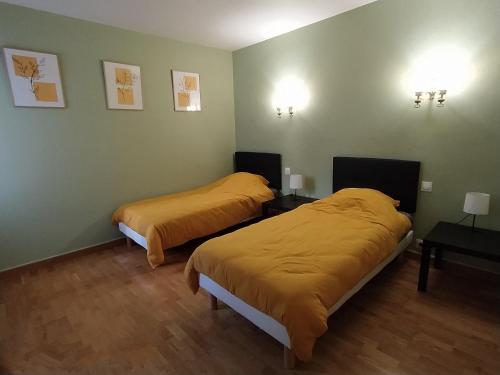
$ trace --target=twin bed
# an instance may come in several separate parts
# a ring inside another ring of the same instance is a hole
[[[327,329],[327,318],[407,247],[413,239],[412,225],[408,214],[415,212],[420,164],[418,162],[359,158],[333,158],[333,188],[335,194],[276,217],[271,218],[229,234],[205,242],[193,253],[185,269],[185,275],[189,286],[195,294],[200,287],[209,292],[214,308],[217,300],[221,300],[284,345],[284,361],[287,368],[294,367],[295,357],[307,361],[311,359],[314,343]]]
[[[267,219],[225,235],[208,240],[196,249],[186,265],[185,274],[188,285],[195,294],[201,287],[209,293],[212,307],[216,308],[219,299],[281,343],[284,348],[284,361],[287,368],[294,367],[295,358],[306,361],[311,359],[315,340],[327,330],[327,318],[412,243],[413,235],[410,214],[415,213],[420,166],[420,162],[383,159],[333,157],[333,194],[313,203],[303,205],[293,211]],[[155,246],[154,256],[178,242],[213,233],[259,214],[262,201],[273,198],[273,193],[265,186],[267,181],[277,190],[281,190],[281,158],[277,154],[235,153],[235,174],[201,189],[148,201],[126,206],[117,211],[114,218],[121,231],[148,250],[148,259],[153,267],[164,258],[151,258],[151,250]],[[175,224],[141,218],[151,228],[141,233],[132,216],[140,216],[159,206],[160,211],[174,210],[172,214],[161,214],[161,220],[167,218]],[[202,211],[198,206],[207,199],[213,204]],[[226,215],[234,209],[234,200],[237,208],[243,206],[238,215]],[[177,209],[179,202],[189,205],[194,201],[189,210]],[[204,230],[191,230],[195,223]],[[171,233],[183,233],[177,240]],[[187,233],[183,227],[192,228]],[[155,235],[160,241],[155,245]]]
[[[194,239],[205,237],[261,216],[263,202],[274,198],[281,191],[281,155],[269,153],[236,152],[234,160],[234,173],[210,184],[189,191],[157,197],[123,205],[114,212],[112,221],[126,237],[128,246],[133,241],[147,250],[147,258],[153,269],[164,263],[164,251]]]

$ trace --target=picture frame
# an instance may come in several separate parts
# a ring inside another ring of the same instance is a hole
[[[66,104],[65,100],[58,55],[50,53],[6,47],[2,48],[4,58],[5,66],[11,89],[14,107],[51,108],[66,108]]]
[[[143,110],[143,106],[141,74],[141,66],[102,60],[106,95],[107,109],[134,110]]]
[[[183,112],[190,112],[201,111],[201,100],[200,77],[198,73],[187,72],[174,70],[171,70],[174,105],[174,111]]]

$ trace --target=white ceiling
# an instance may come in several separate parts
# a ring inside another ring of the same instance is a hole
[[[168,37],[179,40],[229,50],[236,50],[330,17],[374,1],[375,0],[1,0],[5,2],[72,17],[151,34]]]

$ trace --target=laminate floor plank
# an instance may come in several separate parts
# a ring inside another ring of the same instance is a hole
[[[0,374],[54,375],[63,374],[81,375],[225,374],[354,374],[443,375],[500,374],[500,278],[477,278],[473,275],[430,269],[428,293],[417,293],[418,262],[410,257],[404,257],[394,262],[350,300],[329,319],[329,330],[316,344],[312,363],[298,363],[296,369],[287,372],[282,366],[282,346],[273,339],[223,304],[215,311],[210,310],[205,292],[192,296],[184,281],[183,270],[191,250],[186,248],[169,255],[167,264],[153,271],[148,265],[143,250],[137,247],[116,246],[72,258],[68,258],[0,276]]]

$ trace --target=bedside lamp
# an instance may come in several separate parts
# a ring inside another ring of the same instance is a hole
[[[303,187],[303,176],[298,174],[293,174],[291,175],[290,176],[290,189],[293,189],[294,191],[294,201],[296,198],[296,190],[298,189],[302,189]]]
[[[489,207],[490,195],[485,193],[475,192],[467,192],[465,198],[464,206],[463,211],[466,213],[473,215],[473,219],[472,228],[474,231],[476,216],[479,215],[488,215],[489,211]]]

